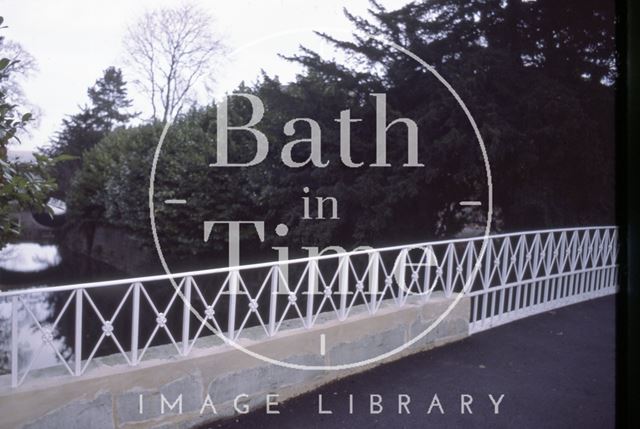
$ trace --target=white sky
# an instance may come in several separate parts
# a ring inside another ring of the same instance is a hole
[[[39,72],[24,83],[24,87],[28,100],[42,110],[39,127],[23,138],[21,149],[32,149],[46,145],[66,115],[77,113],[79,106],[87,101],[86,91],[109,65],[123,66],[122,38],[126,27],[148,9],[181,3],[177,0],[0,0],[1,14],[9,28],[2,30],[5,37],[20,43],[38,60]],[[278,53],[293,54],[301,44],[331,55],[311,29],[325,30],[339,38],[347,38],[353,28],[342,12],[343,6],[356,15],[364,15],[369,5],[368,0],[193,0],[197,4],[210,11],[215,20],[214,29],[223,36],[230,51],[246,45],[252,45],[224,61],[224,68],[216,78],[215,93],[201,97],[212,99],[232,90],[243,80],[249,83],[254,81],[262,69],[284,81],[291,80],[300,68],[277,57]],[[136,111],[146,111],[143,97],[129,84],[129,93],[136,103]],[[379,0],[390,10],[406,4],[409,0]]]

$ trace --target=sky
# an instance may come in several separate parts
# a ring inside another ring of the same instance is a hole
[[[133,24],[145,11],[166,6],[179,5],[182,1],[170,0],[0,0],[0,11],[8,28],[2,30],[5,38],[19,42],[38,62],[38,71],[23,83],[27,99],[40,110],[39,125],[22,139],[21,150],[46,146],[65,116],[78,112],[80,106],[88,101],[86,91],[108,66],[124,67],[125,79],[131,78],[124,66],[124,53],[122,41],[127,27]],[[254,82],[262,69],[286,82],[294,78],[300,67],[278,57],[277,53],[294,54],[302,44],[323,54],[332,57],[332,49],[313,34],[311,30],[323,30],[339,38],[348,39],[353,27],[341,11],[344,7],[357,15],[365,15],[369,4],[368,0],[192,0],[214,17],[213,28],[224,40],[229,50],[216,74],[212,94],[199,94],[199,101],[205,103],[219,98],[236,87],[241,81]],[[129,92],[134,101],[134,109],[144,114],[149,112],[143,96],[133,85],[128,85]],[[387,9],[394,9],[406,4],[408,0],[379,0]]]

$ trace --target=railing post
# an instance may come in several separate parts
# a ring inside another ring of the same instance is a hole
[[[192,277],[186,277],[184,283],[184,292],[183,309],[182,332],[182,355],[186,356],[189,350],[190,332],[191,306],[191,299]]]
[[[18,383],[18,371],[19,367],[18,362],[19,355],[18,350],[18,341],[19,337],[18,324],[18,297],[14,295],[11,299],[11,381],[12,387],[17,387]]]
[[[402,249],[398,256],[396,269],[395,274],[398,285],[398,299],[397,303],[400,307],[403,305],[406,288],[406,264],[408,249]]]
[[[515,309],[512,307],[513,287],[508,287],[508,295],[506,296],[506,292],[504,288],[505,285],[509,283],[507,277],[509,270],[509,254],[511,246],[511,242],[509,238],[503,238],[502,251],[502,260],[500,266],[500,270],[501,274],[500,279],[500,286],[503,286],[502,291],[505,291],[505,292],[501,294],[501,299],[499,308],[500,314],[505,314],[501,311],[504,309],[504,302],[505,296],[507,300],[506,305],[506,312],[509,313]]]
[[[131,339],[131,365],[136,366],[138,362],[138,348],[139,326],[140,295],[140,283],[134,283],[133,288],[132,304]]]
[[[466,266],[465,273],[466,275],[463,281],[462,291],[467,292],[471,292],[473,289],[473,284],[475,280],[475,276],[472,276],[474,269],[473,258],[475,247],[474,241],[468,241],[466,249]],[[464,290],[466,286],[468,286],[468,290]],[[478,275],[479,271],[476,271],[476,276]]]
[[[597,261],[599,259],[594,256],[598,255],[598,247],[600,243],[600,237],[599,230],[597,230],[593,233],[593,237],[590,241],[590,248],[589,257],[587,263],[591,265],[591,271],[589,288],[589,292],[592,293],[596,291],[597,283],[599,279],[598,275],[600,272],[597,268]]]
[[[425,264],[424,262],[425,270],[421,295],[421,302],[426,303],[428,300],[431,293],[430,291],[431,287],[431,275],[432,257],[435,261],[435,256],[431,256],[433,255],[432,247],[426,245],[425,250]]]
[[[562,277],[563,281],[563,291],[562,296],[563,300],[572,301],[572,295],[578,295],[584,279],[583,274],[578,274],[578,279],[580,279],[580,284],[573,282],[574,274],[571,274],[568,279],[566,275]],[[582,246],[582,240],[578,231],[576,231],[572,234],[577,238],[573,241],[573,245],[570,252],[573,253],[576,261],[575,267],[569,267],[569,272],[574,272],[582,266],[581,258]]]
[[[516,276],[518,283],[515,287],[516,287],[515,307],[518,312],[520,309],[522,290],[523,286],[520,282],[522,281],[524,273],[524,262],[525,244],[526,242],[524,236],[520,236],[522,237],[518,240],[517,247],[518,255],[516,261],[518,265],[514,264],[517,271]],[[526,311],[524,304],[521,310]],[[515,257],[515,251],[514,254]]]
[[[375,313],[376,308],[377,304],[377,298],[379,287],[379,253],[375,252],[371,254],[369,273],[369,281],[370,301],[370,305],[371,313]]]
[[[546,248],[544,258],[546,258],[541,268],[542,268],[545,275],[549,274],[549,271],[547,267],[551,267],[552,262],[553,250],[554,241],[552,240],[553,236],[552,234],[547,234]],[[545,281],[544,301],[547,309],[549,304],[553,299],[553,295],[552,282],[547,278]]]
[[[274,265],[271,270],[270,289],[269,313],[269,317],[268,328],[269,336],[273,336],[275,333],[277,305],[278,294],[279,280],[279,267]],[[289,295],[287,297],[289,300]]]
[[[531,257],[530,262],[530,268],[531,278],[539,278],[539,271],[537,268],[540,261],[540,247],[541,249],[540,235],[536,234],[534,238]],[[540,281],[536,282],[537,288],[537,297],[536,306],[543,306],[542,295],[543,294],[544,282]]]
[[[343,320],[346,318],[347,308],[347,302],[349,286],[349,255],[344,256],[340,257],[340,270],[338,278],[339,284],[340,302],[339,311],[340,319]]]
[[[314,306],[314,295],[317,289],[317,263],[314,259],[308,262],[308,283],[306,313],[306,322],[307,328],[311,328],[313,320]]]
[[[81,375],[82,369],[82,328],[83,322],[82,318],[83,306],[83,301],[84,289],[77,289],[75,293],[75,354],[75,375],[77,376]]]
[[[489,296],[490,284],[491,269],[492,259],[492,239],[488,239],[486,243],[484,258],[484,281],[482,285],[484,292],[482,298],[482,323],[484,324],[487,317],[487,309]],[[495,316],[496,315],[492,314],[490,319],[493,321]],[[476,300],[477,303],[477,297]]]
[[[558,278],[559,283],[558,287],[560,290],[560,298],[565,299],[567,296],[567,287],[569,284],[569,278],[573,281],[575,275],[570,273],[574,270],[571,267],[571,255],[573,252],[572,250],[576,240],[572,239],[569,243],[571,244],[571,249],[569,249],[569,258],[567,258],[569,267],[568,277],[564,275]],[[562,242],[562,246],[560,248],[560,260],[558,266],[562,266],[562,273],[559,269],[557,273],[565,274],[566,272],[565,267],[566,269],[567,264],[563,262],[565,260],[566,252],[565,246],[567,243],[567,235],[564,231],[561,238]],[[575,237],[575,231],[572,236]]]
[[[229,285],[229,296],[228,319],[228,340],[233,341],[235,337],[235,322],[237,295],[239,287],[239,273],[237,269],[230,272]]]
[[[450,297],[453,291],[453,277],[452,279],[453,271],[453,254],[455,251],[455,247],[450,243],[447,249],[447,272],[446,276],[445,295],[446,297]]]

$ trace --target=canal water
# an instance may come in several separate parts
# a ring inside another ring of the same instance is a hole
[[[135,277],[136,273],[125,273],[114,267],[68,249],[52,240],[13,243],[0,250],[0,291],[74,284]],[[18,302],[18,354],[19,372],[61,364],[65,360],[73,368],[76,335],[75,302],[73,291],[31,293]],[[82,322],[82,360],[122,352],[130,353],[133,307],[130,283],[114,286],[84,289],[88,297],[83,297]],[[181,341],[183,307],[170,282],[144,282],[145,292],[140,296],[138,348]],[[192,291],[191,305],[198,314],[206,314],[208,305],[212,304],[225,281],[226,273],[196,277],[197,289]],[[9,372],[11,363],[11,319],[12,303],[6,298],[0,297],[0,374]],[[269,319],[269,293],[262,293],[257,301],[258,311],[243,323],[243,316],[253,304],[241,292],[237,297],[236,329],[240,326],[250,327],[258,324],[258,313],[263,322]],[[263,289],[268,275],[268,268],[243,272],[243,281],[252,296],[256,296],[259,289]],[[216,300],[215,317],[221,329],[226,333],[229,299],[224,293]],[[278,320],[300,317],[288,303],[288,295],[277,296]],[[289,267],[289,282],[291,289],[300,288],[305,276],[304,265]],[[337,269],[338,259],[318,262],[319,272],[326,273],[326,282],[330,282]],[[190,314],[190,337],[212,335],[208,330],[198,331],[202,321]],[[156,311],[163,312],[172,337],[163,329],[157,329]],[[368,264],[368,256],[364,255],[361,260],[351,258],[357,272],[363,272]],[[114,336],[104,337],[103,324],[98,314],[104,319],[112,322]],[[314,305],[314,312],[331,310],[328,304],[322,308],[322,286]],[[384,265],[391,267],[396,254],[382,255]],[[298,292],[298,307],[305,310],[307,297]],[[349,272],[349,284],[356,284],[354,273]],[[354,305],[363,304],[363,299],[355,296]],[[45,336],[39,326],[46,330]]]
[[[4,291],[101,281],[135,277],[135,273],[125,273],[109,265],[72,251],[49,239],[46,243],[28,242],[13,243],[0,250],[0,290]],[[75,300],[72,291],[36,292],[24,296],[18,303],[18,361],[21,375],[28,367],[32,370],[61,364],[64,359],[73,368],[75,344]],[[82,323],[82,358],[105,356],[123,351],[128,354],[131,349],[133,306],[130,284],[84,289],[89,298],[83,296]],[[141,293],[139,311],[139,332],[138,345],[140,349],[150,346],[171,343],[172,339],[164,329],[157,329],[156,310],[164,314],[174,342],[181,342],[181,333],[174,328],[182,326],[183,306],[169,281],[144,282],[145,293]],[[192,290],[191,305],[200,314],[205,314],[208,305],[212,304],[225,281],[226,273],[196,277],[198,291]],[[9,372],[11,365],[11,300],[0,297],[0,374]],[[268,275],[268,268],[243,273],[243,281],[254,296]],[[223,294],[217,300],[215,315],[222,330],[226,333],[229,297]],[[191,314],[190,337],[213,335],[206,329],[200,332],[201,321]],[[241,293],[237,297],[239,312],[236,329],[241,325],[244,309],[249,308],[249,298]],[[263,293],[258,301],[260,316],[267,321],[269,293]],[[103,338],[103,324],[97,312],[105,319],[112,322],[114,336]],[[303,273],[302,267],[290,270],[290,280],[294,285]],[[277,297],[280,311],[286,307],[287,295]],[[254,316],[246,321],[245,327],[257,325],[259,320]],[[285,318],[297,317],[292,307]],[[50,332],[52,336],[44,335],[39,326]],[[305,308],[305,299],[301,298],[301,308]]]
[[[0,250],[0,291],[61,285],[122,278],[127,277],[125,273],[111,266],[65,248],[54,242],[49,241],[40,243],[32,242],[10,243]],[[73,319],[63,316],[52,331],[53,336],[52,343],[53,347],[43,346],[42,333],[37,329],[36,320],[44,327],[53,325],[69,293],[32,293],[19,307],[19,358],[20,366],[31,364],[33,369],[50,366],[59,363],[55,347],[65,359],[71,356],[71,344],[68,338],[73,328]],[[0,373],[7,372],[10,362],[11,331],[10,327],[11,303],[6,299],[0,298]],[[73,308],[65,310],[66,316],[73,313]]]

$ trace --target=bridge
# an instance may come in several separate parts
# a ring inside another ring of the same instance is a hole
[[[8,313],[6,331],[9,351],[7,374],[0,376],[0,413],[9,427],[120,427],[191,426],[239,413],[240,403],[254,407],[268,403],[275,394],[280,402],[342,377],[370,369],[376,365],[449,343],[515,320],[616,292],[618,283],[617,228],[611,225],[521,232],[405,245],[282,261],[128,279],[0,292],[0,308]],[[38,359],[44,352],[55,357],[55,365],[38,365]],[[42,311],[42,294],[48,297]]]

